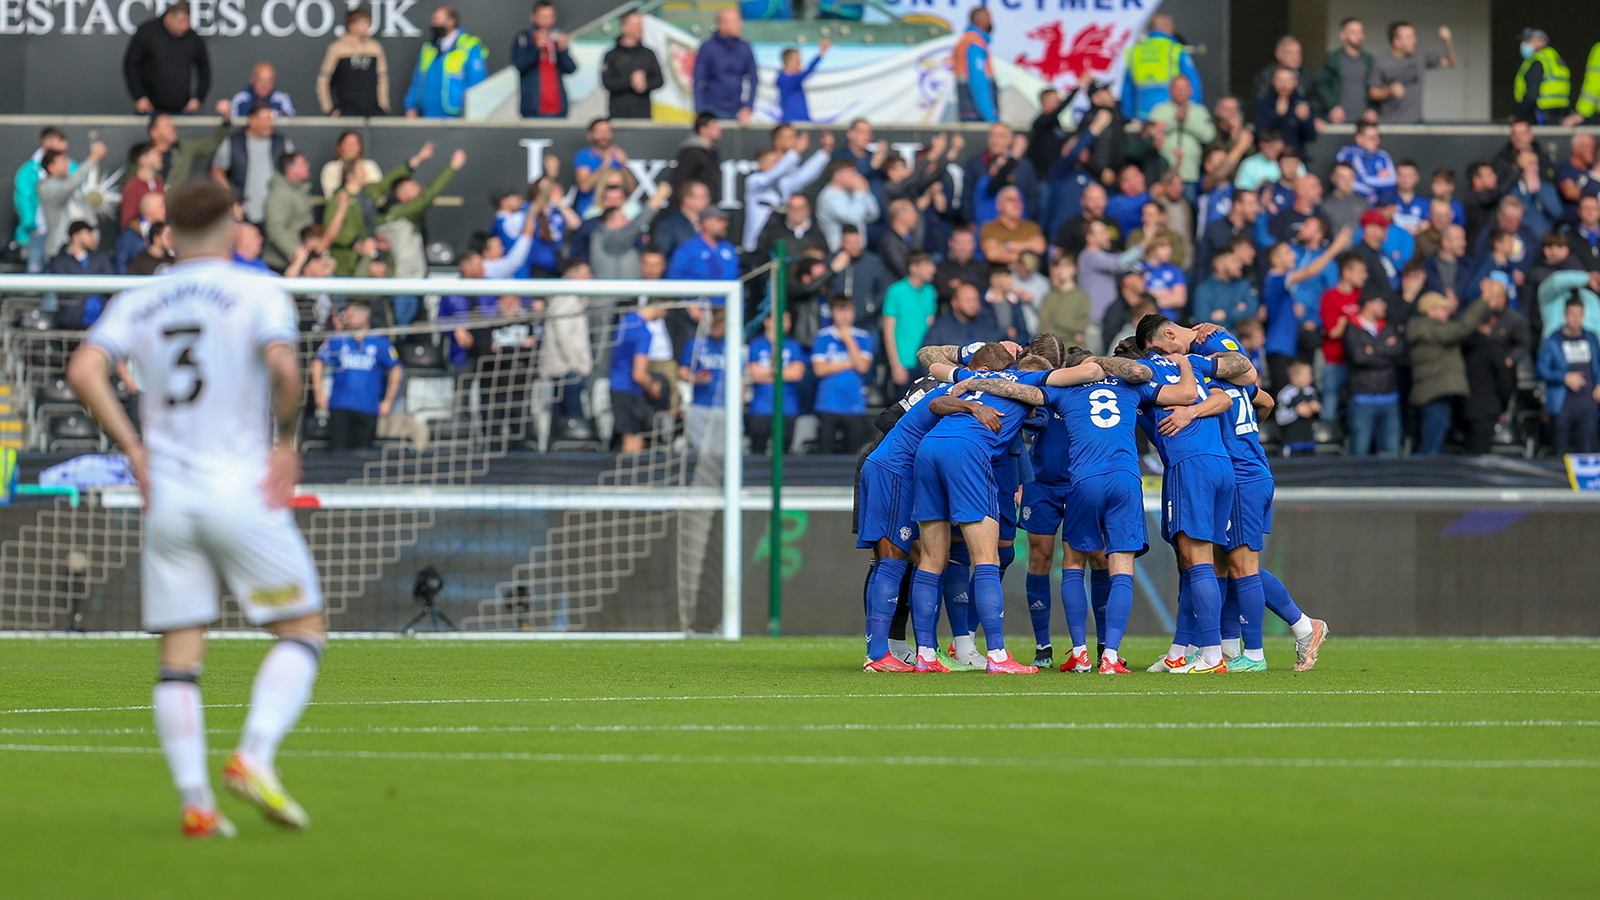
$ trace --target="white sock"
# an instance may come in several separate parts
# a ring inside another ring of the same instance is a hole
[[[1242,638],[1236,638],[1234,639],[1223,639],[1221,644],[1222,652],[1226,658],[1233,658],[1240,655],[1242,648]]]
[[[1082,654],[1086,654],[1087,650],[1086,645],[1073,645],[1072,651],[1074,655]]]
[[[959,635],[954,637],[954,656],[958,659],[963,659],[977,652],[975,640],[972,635]]]
[[[1222,661],[1222,651],[1220,645],[1213,645],[1199,649],[1200,657],[1207,667],[1213,666]]]
[[[935,660],[937,656],[937,652],[935,648],[925,647],[918,647],[918,658],[925,662],[930,662]]]
[[[321,644],[311,640],[279,639],[268,652],[255,679],[250,708],[238,749],[253,764],[273,769],[276,752],[282,740],[298,720],[310,698],[311,690],[317,676]]]
[[[1118,648],[1108,647],[1102,652],[1102,660],[1107,662],[1114,663],[1118,661],[1119,657]]]
[[[1166,658],[1174,660],[1185,657],[1189,651],[1186,646],[1174,643],[1170,647]]]
[[[1036,643],[1036,651],[1048,649],[1053,649],[1053,645],[1049,644],[1040,644]]]
[[[1009,655],[1008,651],[1004,649],[989,650],[987,656],[992,660],[996,662],[1002,662],[1008,659]]]
[[[1189,658],[1193,658],[1197,656],[1200,650],[1199,646],[1192,644],[1186,646],[1182,655]]]
[[[157,683],[153,696],[154,721],[173,780],[186,806],[196,806],[204,810],[215,810],[216,802],[209,781],[205,726],[200,692],[195,682],[182,680],[162,680]]]
[[[891,655],[898,659],[903,659],[910,651],[908,642],[904,640],[897,640],[890,638],[888,642],[889,651]]]
[[[1242,651],[1245,657],[1253,661],[1264,661],[1264,649],[1256,649],[1254,650],[1246,649]]]
[[[1290,628],[1296,638],[1297,642],[1306,640],[1312,635],[1313,631],[1312,618],[1303,614],[1297,622],[1291,624]]]

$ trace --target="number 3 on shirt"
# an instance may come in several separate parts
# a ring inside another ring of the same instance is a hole
[[[1260,432],[1254,407],[1250,399],[1244,390],[1237,388],[1229,388],[1224,391],[1233,400],[1236,412],[1234,428],[1236,435],[1241,435]]]
[[[169,373],[165,402],[170,407],[187,405],[197,400],[204,386],[204,380],[200,364],[194,355],[194,351],[203,334],[201,326],[197,325],[167,327],[161,332],[173,356]]]

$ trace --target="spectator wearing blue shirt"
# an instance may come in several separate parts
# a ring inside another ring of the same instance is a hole
[[[1537,373],[1545,383],[1546,410],[1555,419],[1555,452],[1561,456],[1572,450],[1582,453],[1594,453],[1597,425],[1597,408],[1600,404],[1600,338],[1584,327],[1585,309],[1582,299],[1573,296],[1565,303],[1563,327],[1550,333],[1541,344],[1537,359]]]
[[[807,367],[804,351],[799,342],[788,336],[792,325],[792,317],[786,310],[783,317],[783,333],[781,360],[776,360],[774,348],[778,341],[775,320],[770,314],[766,319],[764,333],[749,343],[746,373],[753,386],[747,409],[745,429],[750,441],[750,451],[757,455],[766,453],[773,437],[774,393],[774,380],[780,377],[785,385],[782,412],[784,427],[784,453],[788,452],[793,440],[794,422],[799,412],[798,383],[806,377]]]
[[[1540,234],[1525,220],[1525,208],[1523,202],[1510,194],[1501,198],[1494,218],[1480,234],[1474,245],[1473,254],[1480,259],[1492,252],[1493,232],[1502,230],[1514,239],[1505,257],[1512,268],[1523,273],[1524,277],[1535,261],[1540,251]],[[1513,306],[1515,306],[1515,291],[1513,291]]]
[[[1456,183],[1456,175],[1452,167],[1444,166],[1435,170],[1431,178],[1430,188],[1433,200],[1446,200],[1452,208],[1452,222],[1466,228],[1465,205],[1455,197]]]
[[[625,181],[631,177],[626,168],[628,154],[613,143],[613,129],[609,118],[597,118],[589,123],[587,133],[590,143],[576,152],[573,159],[573,173],[575,189],[572,205],[573,211],[582,219],[595,196],[596,184],[603,170],[614,170],[622,174],[625,180],[624,189],[631,189],[632,182]]]
[[[1267,254],[1270,269],[1263,286],[1263,306],[1266,316],[1264,352],[1271,386],[1278,387],[1288,384],[1289,365],[1298,359],[1309,362],[1320,332],[1320,298],[1323,291],[1337,284],[1337,270],[1330,264],[1349,247],[1352,236],[1348,230],[1342,230],[1326,248],[1322,247],[1325,226],[1320,218],[1311,217],[1301,229],[1302,236],[1313,244],[1297,246],[1287,243],[1275,244]]]
[[[679,380],[692,386],[691,400],[685,411],[685,432],[690,448],[699,453],[716,453],[722,451],[725,419],[724,390],[726,367],[725,349],[726,325],[725,310],[713,310],[711,322],[706,332],[698,334],[684,346],[679,362]]]
[[[1000,190],[1008,185],[1014,186],[1021,192],[1024,203],[1024,215],[1031,218],[1037,203],[1038,187],[1036,174],[1021,145],[1026,142],[1023,135],[1021,141],[1012,129],[1002,123],[995,123],[989,127],[985,151],[967,160],[963,165],[965,175],[961,200],[961,212],[967,222],[979,228],[998,215],[996,198]],[[1139,218],[1135,210],[1134,221]]]
[[[818,333],[812,349],[811,368],[817,380],[814,408],[819,418],[818,452],[824,454],[854,454],[869,441],[872,431],[872,420],[867,414],[864,378],[872,371],[874,356],[873,340],[869,332],[855,327],[855,302],[850,296],[838,295],[829,300],[832,324]]]
[[[391,413],[402,379],[402,370],[397,352],[386,336],[366,334],[371,318],[371,306],[365,299],[352,298],[339,316],[344,331],[330,338],[318,351],[312,362],[310,375],[317,409],[328,414],[330,446],[332,450],[363,449],[371,446],[376,436],[378,419]],[[331,385],[325,386],[325,375],[331,370]]]
[[[296,112],[290,96],[285,92],[275,88],[275,67],[270,63],[262,62],[255,65],[247,86],[233,95],[229,102],[232,119],[246,119],[257,106],[266,106],[279,118],[295,117]]]
[[[1142,227],[1142,209],[1150,199],[1142,169],[1138,166],[1130,164],[1124,167],[1119,174],[1119,192],[1108,199],[1106,206],[1106,216],[1116,222],[1122,235],[1131,235]]]
[[[1570,158],[1556,168],[1555,178],[1559,192],[1565,204],[1564,222],[1569,224],[1577,221],[1578,202],[1585,196],[1600,196],[1600,179],[1596,172],[1596,144],[1594,135],[1579,132],[1573,134],[1570,140]]]
[[[1552,230],[1563,219],[1564,211],[1560,196],[1553,184],[1541,177],[1538,157],[1532,150],[1526,150],[1519,153],[1517,159],[1519,171],[1512,176],[1506,197],[1517,199],[1523,205],[1523,224],[1538,236]]]
[[[1230,328],[1240,320],[1257,316],[1261,307],[1259,298],[1251,282],[1243,276],[1244,263],[1235,252],[1223,252],[1212,259],[1213,274],[1200,285],[1194,294],[1193,317],[1196,322],[1207,322]]]
[[[1416,236],[1430,221],[1431,198],[1422,196],[1417,193],[1420,182],[1420,175],[1416,162],[1409,159],[1404,159],[1395,164],[1396,184],[1393,190],[1382,195],[1379,202],[1386,206],[1391,205],[1395,207],[1393,218],[1394,223]]]
[[[672,280],[737,280],[741,274],[741,266],[737,250],[731,242],[727,241],[728,219],[726,212],[715,206],[708,206],[699,213],[699,232],[676,247],[668,263],[666,278]],[[723,301],[720,296],[709,298],[709,302],[720,305]]]
[[[233,230],[233,246],[232,261],[236,264],[255,269],[264,274],[275,275],[261,258],[264,243],[261,231],[255,226],[245,221],[236,224]]]
[[[1188,305],[1189,298],[1186,278],[1182,270],[1171,261],[1174,249],[1171,237],[1163,233],[1157,233],[1144,242],[1144,256],[1141,262],[1146,281],[1146,291],[1155,298],[1158,308],[1168,317],[1181,316]]]
[[[819,42],[817,53],[810,63],[802,69],[801,64],[801,54],[799,48],[786,48],[782,54],[783,70],[777,75],[776,84],[779,94],[781,121],[786,123],[811,122],[811,117],[803,84],[814,72],[831,45],[830,40],[824,39]]]
[[[665,385],[657,380],[650,367],[649,353],[652,341],[649,323],[663,315],[664,311],[661,307],[643,306],[624,315],[618,325],[614,340],[609,376],[609,387],[614,422],[613,432],[620,442],[619,448],[621,453],[637,453],[645,451],[647,438],[652,432],[656,412],[664,409]]]
[[[751,45],[742,39],[743,19],[738,8],[724,8],[717,13],[717,32],[700,45],[696,55],[693,76],[694,105],[696,113],[710,113],[720,119],[735,119],[742,125],[749,121],[758,83],[758,71]]]
[[[1357,125],[1353,143],[1340,149],[1335,156],[1335,161],[1348,163],[1356,173],[1355,192],[1370,201],[1376,201],[1380,193],[1396,187],[1397,181],[1396,166],[1388,153],[1380,148],[1380,138],[1378,126],[1370,122],[1363,122]]]
[[[1507,285],[1510,304],[1519,308],[1519,293],[1517,277],[1520,272],[1517,261],[1512,257],[1520,251],[1531,259],[1542,245],[1537,241],[1528,246],[1516,233],[1492,226],[1485,232],[1486,252],[1478,256],[1478,262],[1466,280],[1460,283],[1458,303],[1465,304],[1482,297],[1481,286],[1484,279],[1492,277],[1503,279]]]

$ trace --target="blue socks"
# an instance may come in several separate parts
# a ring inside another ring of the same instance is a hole
[[[1131,612],[1134,591],[1132,574],[1111,575],[1106,571],[1108,586],[1107,592],[1108,598],[1105,610],[1105,621],[1106,631],[1102,633],[1106,649],[1116,651],[1119,647],[1126,630]]]
[[[913,626],[918,648],[937,646],[936,629],[941,596],[940,585],[940,575],[918,569],[913,575],[912,586],[912,612]],[[887,653],[887,643],[885,637],[884,652]]]
[[[1015,559],[1016,549],[1014,545],[1008,546],[1003,545],[998,547],[999,567],[999,571],[1003,579],[1005,572]]]
[[[1178,606],[1175,618],[1175,635],[1173,643],[1180,647],[1196,645],[1196,631],[1191,588],[1191,570],[1180,568]]]
[[[1197,646],[1202,647],[1221,646],[1220,620],[1222,600],[1220,586],[1215,574],[1214,565],[1200,564],[1189,568],[1189,582],[1193,614],[1196,621],[1195,628],[1198,635]]]
[[[1257,574],[1231,580],[1237,595],[1237,616],[1242,626],[1243,648],[1247,650],[1263,650],[1263,624],[1266,600],[1262,575]]]
[[[1100,569],[1090,568],[1091,607],[1096,623],[1096,633],[1100,643],[1105,644],[1108,624],[1107,617],[1107,608],[1112,582],[1112,577],[1108,569]],[[1126,618],[1123,625],[1125,630]]]
[[[984,629],[987,649],[992,651],[1005,649],[1005,640],[1003,628],[1004,604],[999,565],[973,565],[973,601]]]
[[[953,636],[970,634],[972,631],[969,626],[971,617],[970,568],[964,564],[959,565],[951,563],[947,565],[942,574],[942,592],[947,615]]]
[[[1227,578],[1223,596],[1220,622],[1222,640],[1239,639],[1241,632],[1239,598],[1235,579]]]
[[[898,601],[902,581],[909,565],[907,561],[885,558],[878,561],[868,586],[869,613],[867,621],[867,655],[872,660],[879,660],[888,654],[888,634]]]
[[[1063,568],[1062,573],[1061,585],[1062,605],[1068,625],[1073,648],[1086,644],[1087,617],[1089,601],[1084,589],[1084,572],[1080,569],[1071,569]]]
[[[1051,587],[1049,576],[1030,573],[1026,575],[1026,592],[1031,620],[1037,646],[1048,646],[1051,642],[1050,626],[1051,612]]]
[[[1265,593],[1265,606],[1285,622],[1292,625],[1300,620],[1304,614],[1293,601],[1287,589],[1276,576],[1263,568],[1259,575],[1262,587]]]

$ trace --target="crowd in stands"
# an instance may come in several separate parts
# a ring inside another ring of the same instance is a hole
[[[1387,51],[1368,53],[1363,22],[1347,19],[1320,73],[1307,72],[1297,40],[1282,38],[1247,96],[1217,95],[1207,107],[1198,76],[1167,15],[1152,16],[1147,37],[1132,46],[1120,99],[1105,83],[1085,86],[1086,110],[1047,90],[1027,130],[994,121],[973,154],[960,134],[936,135],[914,154],[899,156],[861,119],[836,135],[778,124],[744,182],[743,231],[733,234],[722,200],[720,141],[724,121],[750,122],[755,66],[736,9],[724,9],[696,64],[697,118],[656,191],[642,191],[607,117],[589,124],[588,144],[567,161],[550,159],[538,182],[494,197],[494,215],[454,256],[460,278],[746,279],[755,299],[771,279],[761,270],[781,240],[789,250],[788,315],[752,327],[745,373],[752,450],[765,452],[774,416],[816,415],[818,452],[852,452],[871,439],[869,412],[919,377],[918,348],[1059,334],[1098,353],[1116,345],[1149,313],[1232,329],[1279,400],[1275,419],[1284,452],[1441,453],[1448,445],[1475,454],[1539,439],[1559,452],[1594,449],[1600,384],[1600,170],[1593,135],[1575,132],[1567,161],[1548,160],[1529,124],[1566,114],[1548,103],[1510,125],[1506,145],[1491,158],[1458,167],[1393,158],[1383,147],[1383,124],[1419,122],[1428,69],[1456,64],[1450,29],[1439,29],[1443,53],[1422,49],[1409,23],[1389,24]],[[216,105],[225,123],[206,139],[178,141],[171,115],[198,109],[210,72],[181,2],[138,32],[128,50],[129,91],[150,117],[149,139],[131,149],[113,253],[71,204],[87,167],[71,161],[63,133],[50,127],[16,177],[20,241],[35,272],[159,272],[173,252],[161,200],[166,185],[209,175],[239,197],[236,261],[285,276],[423,277],[423,215],[466,162],[461,150],[429,175],[433,144],[387,169],[365,155],[359,132],[345,132],[321,169],[274,126],[295,109],[263,63],[240,92]],[[585,386],[607,378],[619,447],[640,450],[655,412],[682,412],[693,443],[715,440],[727,323],[715,308],[629,311],[597,358],[575,295],[521,304],[456,296],[439,304],[453,366],[478,365],[486,350],[467,318],[540,310],[539,327],[487,338],[494,348],[530,348],[565,420],[591,418]],[[463,90],[483,74],[483,49],[450,7],[439,7],[404,100],[406,115],[459,115]],[[322,66],[317,99],[327,114],[367,115],[388,110],[386,61],[359,8]],[[513,46],[525,117],[566,116],[572,59],[550,3],[540,0]],[[662,70],[642,40],[642,17],[628,13],[602,73],[614,117],[646,116]],[[957,53],[963,118],[994,119],[987,11],[976,9]],[[430,314],[416,296],[343,306],[323,297],[307,327],[332,330],[410,324]],[[804,82],[828,47],[785,54],[783,110],[805,120]],[[387,366],[381,378],[363,376],[362,414],[375,416],[394,400]],[[61,327],[88,327],[105,301],[88,297],[57,308]],[[351,446],[371,439],[366,420],[340,425]],[[1344,147],[1322,139],[1329,123],[1356,126]],[[1542,62],[1546,97],[1555,67],[1544,44],[1527,55]],[[1334,160],[1326,182],[1306,169],[1311,157]],[[774,382],[792,386],[773,410]]]

